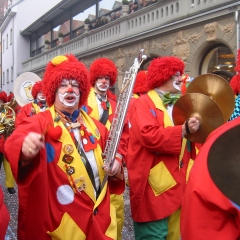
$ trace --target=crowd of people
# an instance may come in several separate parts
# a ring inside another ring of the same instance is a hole
[[[109,15],[105,15],[96,19],[92,20],[89,26],[89,30],[92,30],[102,26],[118,19],[122,16],[122,10],[118,10],[120,11],[113,12]],[[129,10],[128,14],[134,13],[135,12],[145,7],[147,7],[153,4],[158,2],[158,0],[139,0],[139,2],[137,1],[129,1]]]
[[[123,168],[127,167],[131,209],[135,240],[151,239],[174,240],[228,239],[237,240],[240,236],[240,206],[221,192],[209,175],[207,168],[208,154],[218,138],[229,130],[239,125],[239,118],[225,124],[211,134],[204,144],[200,147],[186,139],[188,134],[196,133],[200,127],[198,116],[193,115],[181,125],[173,125],[172,113],[175,102],[180,98],[184,84],[183,77],[185,65],[181,59],[173,56],[158,57],[151,61],[147,71],[138,71],[126,118],[123,123],[122,132],[115,156],[110,165],[104,161],[104,152],[107,141],[116,141],[108,136],[117,106],[117,97],[109,90],[117,81],[118,71],[114,62],[106,58],[99,58],[93,61],[89,69],[73,55],[55,56],[48,64],[42,80],[34,84],[32,90],[33,102],[25,105],[16,113],[15,128],[11,134],[2,140],[1,151],[7,161],[18,188],[19,207],[18,218],[18,240],[38,239],[42,240],[57,239],[61,240],[78,239],[121,240],[124,220],[124,208],[123,193],[126,185]],[[4,239],[9,220],[9,216],[0,191],[0,240]],[[0,101],[3,106],[8,101],[0,95]],[[107,175],[107,182],[103,181]]]

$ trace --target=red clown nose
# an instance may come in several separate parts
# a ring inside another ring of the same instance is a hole
[[[73,88],[71,87],[69,87],[67,91],[67,93],[73,93]]]

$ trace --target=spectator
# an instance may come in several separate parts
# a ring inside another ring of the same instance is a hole
[[[143,0],[140,0],[139,3],[139,10],[143,8],[144,6]]]
[[[101,19],[98,17],[96,20],[96,25],[95,23],[94,29],[98,28],[98,27],[102,26]]]
[[[96,22],[96,20],[93,20],[89,25],[89,29],[90,31],[95,28]]]
[[[150,5],[158,2],[158,0],[150,0],[148,4],[148,7]]]
[[[116,13],[116,19],[120,18],[121,16],[121,12],[119,11],[117,12]]]
[[[108,23],[108,18],[107,20],[106,16],[102,16],[100,20],[100,24],[101,22],[100,26],[102,26]]]
[[[135,12],[139,10],[138,3],[136,0],[133,5],[133,12]]]
[[[130,14],[134,12],[133,7],[133,2],[130,2],[129,5],[129,12],[128,13]]]
[[[149,0],[145,0],[143,3],[143,6],[146,7],[150,5],[148,1]]]
[[[117,18],[116,14],[117,13],[113,12],[111,14],[111,21],[110,19],[111,22],[116,20]]]

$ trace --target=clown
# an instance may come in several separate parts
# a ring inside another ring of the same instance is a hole
[[[136,78],[133,90],[133,97],[136,98],[137,98],[142,95],[147,93],[148,91],[147,76],[146,78],[147,74],[147,71],[139,71],[136,77]]]
[[[113,175],[120,170],[115,164],[110,172],[103,163],[102,155],[108,132],[104,126],[79,109],[87,99],[90,90],[89,75],[86,67],[73,55],[54,57],[47,65],[43,80],[43,87],[42,91],[46,98],[48,109],[22,121],[6,142],[5,150],[12,166],[14,174],[19,184],[19,202],[18,239],[39,239],[43,240],[52,239],[66,240],[71,239],[99,239],[103,240],[116,239],[116,228],[115,209],[110,204],[110,183],[114,180],[114,189],[118,191],[118,184],[121,180],[109,177],[104,187],[100,188],[106,170],[109,176]]]
[[[187,131],[192,133],[198,130],[199,126],[199,122],[196,117],[192,117],[184,125],[174,126],[171,115],[174,102],[179,96],[184,68],[184,63],[179,59],[175,57],[163,57],[152,60],[148,68],[147,79],[148,86],[150,90],[144,95],[136,99],[131,109],[129,116],[130,127],[129,130],[129,139],[127,160],[127,164],[130,188],[130,199],[132,215],[134,222],[134,230],[136,240],[145,239],[180,239],[179,219],[180,208],[186,182],[185,181],[185,164],[180,162],[179,159],[182,143],[182,138],[186,135]]]
[[[5,173],[5,184],[9,193],[11,194],[15,194],[16,192],[14,188],[15,182],[11,169],[10,165],[5,156],[4,148],[5,140],[6,140],[4,135],[5,127],[5,120],[8,114],[8,111],[4,108],[4,104],[8,103],[7,102],[7,96],[6,92],[2,91],[1,93],[0,91],[0,112],[1,110],[0,117],[1,121],[0,122],[0,132],[1,130],[0,139],[0,167],[3,162],[3,165]]]
[[[39,81],[35,83],[32,88],[32,96],[34,100],[34,101],[23,106],[18,114],[15,122],[15,126],[19,125],[26,117],[30,117],[40,112],[41,112],[45,111],[47,107],[46,103],[46,99],[42,92],[42,81]]]
[[[99,58],[92,63],[90,67],[90,83],[92,87],[86,104],[85,109],[89,115],[99,121],[109,129],[111,125],[116,107],[116,103],[109,95],[109,88],[113,86],[117,79],[117,69],[114,63],[110,60],[106,58]],[[111,194],[111,202],[116,209],[118,240],[122,240],[122,230],[124,219],[124,210],[123,191],[118,194]],[[126,147],[128,136],[128,131],[124,130],[121,137],[119,146],[116,158],[119,161],[115,163],[121,166],[126,153]],[[126,123],[123,129],[127,129],[127,125]],[[123,175],[123,170],[121,170],[121,171]]]

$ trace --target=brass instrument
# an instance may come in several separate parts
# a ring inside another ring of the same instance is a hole
[[[16,116],[15,112],[11,107],[6,104],[3,104],[3,109],[0,115],[0,134],[3,134],[5,138],[6,138],[11,135],[15,127],[15,120]]]
[[[110,129],[107,141],[106,146],[102,155],[104,160],[104,162],[109,169],[111,169],[114,162],[117,151],[117,149],[122,131],[126,114],[132,94],[132,92],[138,70],[141,64],[147,57],[143,53],[144,49],[141,49],[139,53],[137,59],[136,57],[133,64],[130,68],[128,72],[126,70],[122,85],[122,89],[121,89],[113,119]],[[105,174],[101,187],[102,190],[107,181],[108,176],[109,175]]]
[[[215,129],[223,124],[224,124],[224,118],[221,110],[217,103],[210,98],[206,95],[199,93],[188,93],[180,98],[174,105],[172,114],[173,118],[174,125],[180,125],[184,124],[185,120],[195,116],[199,119],[200,125],[198,131],[194,133],[187,134],[185,137],[186,138],[193,142],[204,143],[208,135]]]
[[[173,118],[174,125],[182,125],[189,118],[195,116],[199,119],[200,123],[199,129],[194,133],[187,134],[185,137],[193,142],[204,143],[208,135],[214,130],[226,122],[230,117],[234,109],[235,101],[234,94],[228,82],[223,78],[217,75],[213,74],[204,74],[197,77],[191,82],[187,88],[187,94],[178,99],[174,105],[172,114]]]
[[[207,73],[209,74],[204,74],[197,77],[191,82],[187,88],[187,93],[201,93],[208,96],[216,102],[220,108],[223,114],[225,122],[228,121],[232,114],[234,110],[235,102],[235,98],[234,93],[228,82],[223,78],[215,74],[213,74]]]
[[[31,93],[33,85],[38,81],[42,80],[41,79],[38,75],[32,72],[27,72],[20,74],[17,78],[14,83],[14,97],[15,97],[17,102],[20,106],[24,106],[24,105],[34,101],[32,100],[34,100]]]

